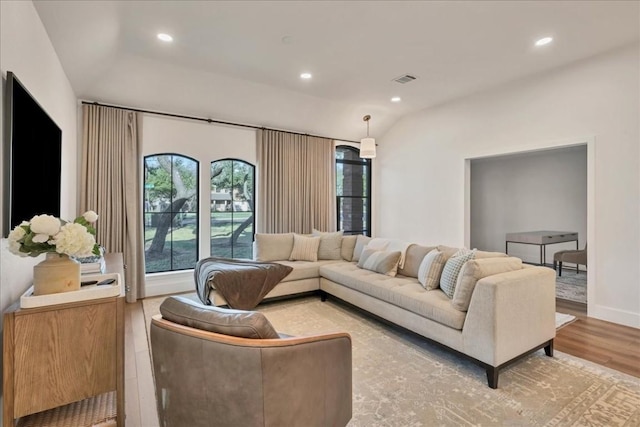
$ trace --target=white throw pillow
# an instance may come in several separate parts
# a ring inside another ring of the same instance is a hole
[[[366,245],[364,249],[368,249],[372,250],[383,251],[388,247],[389,243],[388,239],[376,238],[372,238]]]
[[[318,260],[318,250],[320,242],[320,237],[316,236],[305,236],[298,234],[293,234],[293,248],[289,257],[289,261],[312,261],[314,262]]]
[[[397,239],[383,238],[372,238],[372,240],[367,244],[367,248],[371,249],[389,251],[401,251],[401,257],[399,263],[399,267],[400,269],[404,268],[405,256],[407,249],[411,244],[407,242],[402,240]]]
[[[370,240],[371,242],[371,237],[370,237],[363,235],[358,235],[356,241],[351,261],[355,261],[355,262],[359,261],[360,256],[364,248],[368,243]]]
[[[445,262],[445,255],[436,249],[433,249],[425,255],[418,269],[418,282],[427,290],[433,290],[438,288],[440,281],[440,279]]]

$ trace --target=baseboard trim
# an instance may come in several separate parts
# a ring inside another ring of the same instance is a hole
[[[610,307],[588,303],[588,317],[592,317],[598,319],[636,328],[640,328],[640,313],[625,310],[615,309]]]
[[[196,291],[194,279],[194,274],[193,270],[187,270],[185,271],[151,274],[146,276],[145,281],[145,297],[150,297],[192,291]]]

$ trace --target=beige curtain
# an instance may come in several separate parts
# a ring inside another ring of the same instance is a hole
[[[310,233],[313,228],[323,231],[336,231],[335,172],[334,142],[330,139],[270,130],[258,130],[257,137],[258,190],[257,197],[257,209],[258,215],[257,232],[266,233],[279,233],[283,232]]]
[[[103,246],[107,252],[123,252],[125,267],[126,300],[131,303],[144,296],[144,253],[141,203],[142,117],[138,113],[116,108],[84,104],[83,109],[83,136],[80,190],[80,207],[83,212],[90,209],[95,211],[99,216],[96,226],[98,243]]]

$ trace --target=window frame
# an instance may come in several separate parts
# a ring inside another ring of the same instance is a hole
[[[173,248],[174,242],[173,238],[167,242],[165,239],[165,243],[169,243],[168,256],[170,269],[154,271],[148,272],[146,266],[145,267],[145,275],[184,271],[195,269],[195,264],[200,258],[200,167],[200,161],[193,157],[173,152],[158,153],[148,154],[143,156],[143,175],[142,200],[143,206],[142,210],[143,220],[143,249],[145,260],[145,265],[147,260],[147,252],[145,238],[147,228],[146,219],[146,214],[156,212],[148,212],[146,206],[146,198],[147,171],[146,160],[149,158],[167,156],[171,156],[171,164],[173,165],[174,158],[179,158],[189,160],[195,164],[195,169],[194,173],[195,177],[195,196],[196,203],[193,203],[193,208],[190,212],[195,214],[195,225],[197,232],[195,235],[195,261],[193,266],[182,268],[175,268],[174,252]],[[174,227],[172,223],[169,228],[167,235],[171,233]]]
[[[217,162],[230,161],[232,162],[232,171],[233,169],[233,162],[238,162],[251,167],[252,171],[252,176],[253,202],[251,207],[251,211],[253,218],[251,225],[252,231],[251,241],[255,242],[256,227],[256,208],[255,204],[256,198],[256,165],[244,160],[237,158],[232,158],[228,157],[226,158],[211,160],[209,163],[209,196],[213,190],[211,182],[213,178],[211,176],[211,171],[213,164]],[[215,211],[211,209],[211,197],[209,203],[209,220],[211,221],[212,216]],[[209,246],[210,256],[215,256],[211,249],[211,232],[209,232]],[[236,259],[234,256],[234,248],[231,244],[231,258]],[[233,200],[231,205],[232,209],[232,216],[234,211],[233,204]],[[253,257],[253,249],[250,250]]]
[[[336,155],[335,158],[336,166],[339,164],[346,164],[358,166],[363,166],[367,169],[366,196],[341,196],[337,194],[337,187],[338,181],[336,176],[336,227],[339,232],[340,230],[340,216],[342,203],[342,199],[362,199],[366,202],[365,206],[366,210],[366,214],[364,218],[366,221],[367,227],[360,230],[342,230],[347,234],[355,235],[359,234],[363,234],[367,236],[371,236],[371,220],[372,214],[371,210],[372,200],[372,163],[371,159],[358,158],[361,160],[339,159],[337,155],[339,149],[345,149],[359,155],[359,149],[350,145],[339,144],[335,148]],[[337,166],[336,168],[336,173],[337,175]]]

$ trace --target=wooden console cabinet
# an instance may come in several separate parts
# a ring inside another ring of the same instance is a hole
[[[124,427],[124,269],[122,253],[105,254],[106,273],[119,273],[121,278],[121,292],[118,296],[25,309],[21,309],[19,300],[4,312],[3,352],[3,425],[7,427],[14,426],[15,420],[27,415],[47,410],[108,392],[116,391],[117,427]]]

